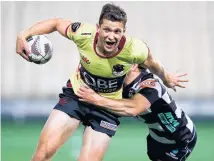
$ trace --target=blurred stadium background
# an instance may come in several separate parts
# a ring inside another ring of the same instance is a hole
[[[44,65],[38,65],[27,62],[15,53],[15,45],[17,33],[38,21],[54,17],[60,17],[77,21],[82,21],[91,23],[95,25],[97,23],[102,6],[106,3],[105,1],[99,2],[41,2],[21,2],[5,1],[1,3],[1,99],[1,155],[2,161],[29,161],[34,151],[42,128],[51,110],[58,100],[58,95],[61,91],[62,87],[68,79],[71,72],[74,71],[79,61],[78,53],[74,44],[56,33],[48,35],[54,46],[54,55],[50,62]],[[118,1],[114,3],[119,5],[126,10],[128,16],[127,33],[144,40],[149,46],[153,55],[162,62],[169,71],[187,72],[189,81],[187,89],[179,89],[176,93],[170,90],[170,92],[183,110],[194,120],[198,133],[198,142],[196,147],[189,159],[191,161],[210,161],[214,160],[214,140],[213,136],[214,132],[214,64],[214,2],[197,1],[183,2],[145,2],[141,1],[135,2],[126,2]],[[130,118],[121,120],[121,125],[115,137],[113,137],[111,144],[104,161],[132,161],[149,160],[146,154],[146,136],[148,132],[146,126]],[[64,145],[56,155],[53,161],[61,161],[76,160],[80,150],[81,144],[81,138],[83,127],[81,126],[75,133],[71,139]]]

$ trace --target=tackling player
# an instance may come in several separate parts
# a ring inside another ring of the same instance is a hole
[[[143,68],[139,70],[138,65],[134,65],[132,69],[128,74],[125,80],[123,91],[123,98],[131,98],[130,100],[126,99],[117,100],[105,98],[96,93],[92,89],[85,87],[81,87],[78,91],[77,95],[81,98],[80,100],[97,105],[99,105],[95,107],[107,110],[115,114],[122,116],[133,116],[147,124],[149,129],[149,134],[147,137],[147,153],[149,157],[152,161],[184,161],[189,155],[192,151],[195,146],[197,138],[196,130],[192,121],[176,104],[175,102],[168,93],[165,87],[158,80],[153,77],[153,74],[147,71]]]
[[[80,64],[75,73],[73,73],[63,91],[60,95],[60,100],[51,113],[42,131],[36,151],[31,161],[43,161],[50,160],[55,153],[73,133],[81,121],[86,127],[83,138],[83,144],[79,158],[82,161],[97,161],[102,159],[113,135],[114,135],[119,124],[118,116],[107,111],[96,109],[91,105],[80,102],[77,97],[77,90],[83,83],[100,93],[104,97],[117,99],[122,98],[122,84],[124,79],[132,64],[136,63],[146,67],[159,76],[165,83],[168,87],[173,88],[176,86],[183,87],[179,82],[186,81],[165,71],[163,67],[153,58],[146,44],[142,41],[138,39],[124,35],[126,28],[127,17],[125,12],[119,7],[112,4],[107,4],[103,6],[100,16],[99,21],[96,27],[87,23],[75,22],[58,18],[55,18],[39,22],[30,28],[20,33],[17,37],[16,52],[28,60],[29,49],[27,45],[26,38],[33,35],[46,34],[57,31],[63,36],[73,41],[77,46],[80,57]],[[25,55],[22,54],[25,50]]]

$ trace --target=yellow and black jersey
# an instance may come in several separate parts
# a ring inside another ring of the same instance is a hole
[[[122,87],[123,81],[132,64],[134,63],[138,64],[142,64],[146,59],[149,51],[147,45],[141,40],[131,37],[123,36],[119,44],[118,48],[118,52],[114,55],[108,58],[104,58],[98,55],[96,51],[96,45],[98,38],[98,34],[96,31],[96,27],[87,23],[75,22],[68,26],[65,32],[68,38],[74,42],[77,46],[80,56],[80,64],[76,72],[72,74],[70,78],[75,94],[81,84],[85,84],[97,92],[101,95],[108,98],[115,98],[117,99],[122,98]]]

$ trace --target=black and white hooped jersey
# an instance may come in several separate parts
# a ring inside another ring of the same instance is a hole
[[[151,104],[150,108],[149,108],[144,112],[136,117],[140,120],[144,122],[148,125],[149,129],[149,133],[153,139],[161,143],[168,144],[183,144],[187,140],[193,136],[194,126],[192,121],[176,104],[167,91],[165,86],[157,79],[154,78],[152,73],[148,72],[147,70],[143,69],[141,73],[133,82],[123,88],[123,98],[131,98],[134,94],[139,93],[148,99]]]

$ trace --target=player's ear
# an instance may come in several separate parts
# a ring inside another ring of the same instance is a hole
[[[123,32],[125,33],[127,28],[125,27],[124,26]]]
[[[100,28],[100,26],[101,25],[97,24],[96,25],[97,32],[99,32]]]

